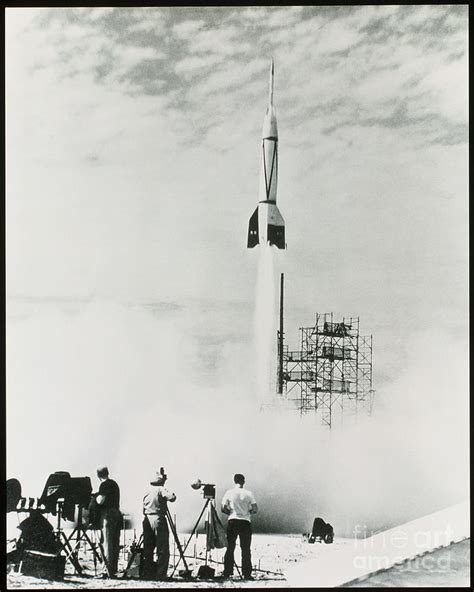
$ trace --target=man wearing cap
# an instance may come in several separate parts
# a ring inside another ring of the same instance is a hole
[[[143,578],[153,580],[166,580],[170,554],[169,545],[169,530],[167,520],[167,503],[176,501],[176,495],[164,487],[167,477],[162,466],[159,473],[157,471],[150,482],[151,487],[144,496],[143,503],[143,511],[144,515],[143,526]],[[155,571],[153,559],[154,548],[157,552],[157,562]]]
[[[237,537],[239,537],[242,556],[242,574],[245,579],[253,579],[251,573],[252,569],[251,558],[251,540],[252,536],[251,519],[251,515],[256,513],[258,509],[256,501],[252,492],[244,487],[245,481],[244,475],[235,473],[234,478],[235,487],[229,490],[224,494],[221,505],[221,511],[228,515],[227,537],[228,543],[226,552],[224,558],[224,570],[222,577],[226,578],[231,576],[233,572],[234,562],[234,553]]]
[[[109,577],[115,577],[118,566],[120,534],[122,523],[122,515],[119,508],[120,500],[120,490],[118,484],[114,480],[109,478],[108,467],[104,466],[97,469],[97,475],[100,481],[100,485],[96,499],[96,503],[99,510],[99,522],[102,532],[102,538],[104,545],[104,552],[107,565],[107,570]]]

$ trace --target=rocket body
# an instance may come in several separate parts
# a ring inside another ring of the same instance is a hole
[[[284,221],[276,205],[278,177],[278,135],[276,114],[273,102],[273,88],[274,66],[272,61],[270,70],[269,93],[269,98],[267,110],[264,119],[262,133],[260,182],[258,202],[258,206],[249,220],[248,241],[247,247],[252,248],[259,244],[267,244],[274,245],[281,249],[286,249],[285,236],[285,228]]]

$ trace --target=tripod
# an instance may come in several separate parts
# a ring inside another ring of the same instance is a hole
[[[95,573],[97,570],[97,561],[104,564],[110,577],[110,570],[106,560],[104,550],[101,542],[93,543],[83,525],[83,509],[81,505],[78,505],[78,515],[77,524],[71,535],[67,536],[61,526],[62,511],[64,501],[57,501],[57,521],[56,536],[58,541],[66,555],[66,561],[69,560],[78,574],[83,576],[83,569],[78,558],[78,551],[81,541],[85,540],[93,554]],[[75,536],[75,540],[74,547],[72,543]],[[100,553],[97,550],[98,546]]]
[[[205,560],[206,567],[208,563],[208,552],[210,549],[210,541],[211,531],[210,533],[211,524],[218,524],[222,527],[222,524],[217,513],[215,506],[215,498],[209,494],[209,497],[206,496],[204,505],[194,526],[184,547],[183,554],[183,558],[184,560],[184,555],[193,537],[196,533],[203,515],[207,512],[205,522],[206,545]],[[242,577],[239,569],[235,561],[234,564],[240,577]],[[173,575],[179,564],[179,559],[171,574]]]
[[[182,573],[183,577],[190,577],[191,572],[186,561],[183,549],[179,539],[177,531],[168,508],[166,509],[166,517],[167,521],[180,555],[178,562],[182,560],[185,568]],[[144,536],[142,531],[137,543],[133,545],[132,552],[126,567],[123,573],[123,577],[125,578],[134,561],[137,554],[143,552],[143,544]],[[176,568],[174,568],[172,575],[174,574]]]

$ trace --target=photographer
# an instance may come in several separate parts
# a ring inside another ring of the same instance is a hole
[[[105,466],[97,469],[97,475],[101,483],[95,499],[99,513],[99,525],[102,531],[102,538],[104,545],[104,551],[107,564],[109,577],[115,577],[118,566],[120,534],[122,522],[122,515],[119,509],[120,499],[120,490],[118,484],[113,480],[109,478],[109,469]]]
[[[234,553],[237,537],[239,537],[242,557],[242,574],[245,579],[252,580],[251,547],[252,530],[251,525],[251,515],[256,513],[258,509],[256,501],[252,492],[244,488],[245,478],[243,474],[235,474],[234,479],[235,487],[229,490],[224,494],[221,505],[221,511],[228,515],[227,538],[228,544],[224,559],[224,571],[221,577],[226,578],[231,576],[233,572],[234,562]]]
[[[167,573],[170,555],[169,544],[169,530],[167,520],[167,503],[176,501],[176,495],[164,487],[167,477],[162,466],[159,473],[157,472],[150,482],[151,487],[144,496],[143,503],[143,512],[145,516],[143,522],[143,578],[151,580],[167,580]],[[156,570],[153,561],[153,554],[156,547],[157,559]]]

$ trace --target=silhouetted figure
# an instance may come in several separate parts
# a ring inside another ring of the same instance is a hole
[[[97,469],[97,475],[101,483],[97,494],[95,498],[96,503],[95,510],[98,514],[98,524],[102,531],[102,536],[104,547],[104,551],[108,567],[108,576],[113,577],[116,575],[118,566],[120,535],[122,520],[122,515],[120,511],[120,490],[118,484],[113,480],[109,478],[109,472],[106,466]]]
[[[225,492],[221,504],[221,511],[228,515],[227,536],[228,545],[224,558],[224,568],[223,577],[229,577],[233,574],[234,558],[234,554],[237,537],[239,537],[242,556],[242,574],[245,579],[252,579],[251,548],[252,529],[251,524],[251,515],[256,513],[258,509],[253,493],[244,487],[245,481],[244,475],[235,473],[234,478],[235,487]]]
[[[142,575],[144,579],[153,580],[166,580],[170,556],[169,543],[169,529],[167,521],[167,503],[176,501],[176,495],[164,487],[167,477],[162,467],[154,476],[150,482],[151,487],[146,493],[143,500],[143,511],[144,515],[143,526],[143,558]],[[157,559],[156,569],[153,559],[153,555],[156,547]]]

